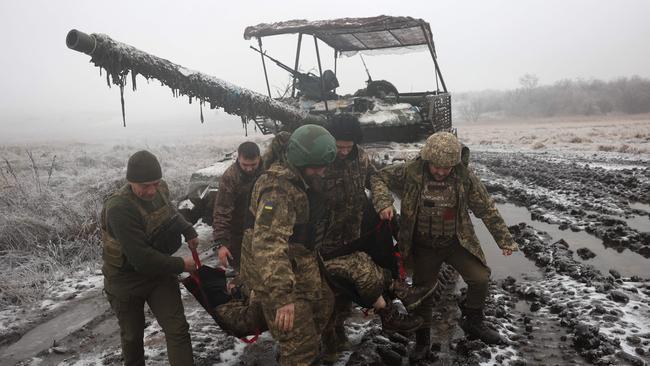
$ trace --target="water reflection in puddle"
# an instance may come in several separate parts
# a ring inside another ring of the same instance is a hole
[[[650,216],[638,215],[633,216],[625,219],[628,226],[640,232],[650,232]],[[650,205],[648,204],[637,202],[628,204],[633,209],[643,211],[650,215]]]
[[[547,232],[551,237],[553,242],[563,238],[574,252],[579,248],[586,247],[595,253],[597,257],[587,260],[583,260],[578,256],[574,254],[574,258],[583,263],[590,264],[606,275],[610,269],[615,269],[622,275],[627,277],[637,275],[643,278],[650,278],[650,271],[649,260],[634,252],[627,250],[619,252],[611,248],[607,248],[603,245],[601,240],[585,232],[561,231],[558,226],[538,221],[532,221],[530,213],[526,208],[507,203],[497,205],[507,225],[514,225],[522,222],[526,222],[537,230]],[[532,262],[526,259],[522,253],[515,253],[510,257],[503,257],[500,250],[481,221],[473,218],[477,235],[481,241],[488,263],[492,269],[493,278],[503,278],[510,274],[514,277],[523,273],[533,274],[538,271]]]
[[[638,202],[634,202],[629,204],[629,206],[633,209],[641,210],[646,212],[650,213],[650,204],[648,204]]]
[[[636,215],[629,218],[624,218],[624,219],[629,227],[640,232],[650,232],[650,217],[646,216],[636,216]]]
[[[509,257],[504,256],[491,235],[481,220],[471,216],[474,225],[475,231],[481,243],[488,265],[491,269],[491,278],[495,280],[502,279],[508,276],[511,276],[519,280],[525,277],[533,278],[537,279],[542,278],[542,274],[538,267],[531,261],[526,258],[522,252],[515,252]],[[501,205],[497,205],[508,226],[516,224],[523,221],[530,221],[530,214],[526,217],[520,217],[516,214],[513,215],[508,209],[504,209]],[[514,205],[509,205],[515,207]]]

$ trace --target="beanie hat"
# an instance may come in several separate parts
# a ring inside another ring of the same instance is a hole
[[[155,155],[144,149],[133,154],[128,160],[126,177],[129,182],[138,183],[150,182],[158,180],[162,178],[162,174],[161,167]]]

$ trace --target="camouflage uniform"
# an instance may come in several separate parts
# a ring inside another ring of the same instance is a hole
[[[364,210],[367,200],[365,189],[371,187],[370,178],[377,172],[365,151],[356,144],[353,149],[347,157],[343,159],[337,158],[333,164],[329,166],[324,178],[328,204],[328,210],[332,213],[324,241],[319,250],[323,253],[327,253],[337,249],[361,236],[361,227]]]
[[[169,199],[169,192],[166,183],[162,181],[152,202],[141,200],[133,193],[129,185],[126,185],[106,200],[102,213],[101,224],[102,228],[104,289],[113,310],[118,318],[124,361],[126,365],[144,365],[144,349],[143,342],[145,323],[144,304],[147,303],[165,333],[169,361],[171,365],[192,365],[193,361],[189,330],[185,317],[178,284],[177,274],[184,270],[183,258],[169,256],[178,249],[177,245],[161,245],[154,238],[164,225],[173,217],[179,220],[178,245],[180,245],[180,232],[188,240],[198,236],[193,227],[177,214]]]
[[[244,226],[244,218],[248,208],[249,196],[255,179],[261,174],[262,170],[261,164],[253,174],[246,174],[236,161],[225,171],[220,180],[219,187],[214,203],[213,214],[213,238],[215,242],[228,248],[233,258],[230,265],[238,271],[239,267],[241,254],[241,243],[243,238]]]
[[[327,171],[324,179],[328,205],[328,209],[331,214],[325,238],[319,250],[325,256],[360,237],[362,220],[365,205],[367,201],[365,189],[370,186],[370,177],[376,173],[376,169],[371,163],[365,151],[356,144],[353,149],[347,157],[343,159],[337,158]],[[365,302],[364,306],[371,307],[381,294],[390,284],[391,279],[390,274],[374,263],[370,256],[362,252],[355,252],[351,254],[330,259],[324,262],[326,268],[330,274],[354,285],[357,292]],[[343,323],[350,313],[351,301],[341,294],[337,294],[332,322],[328,327],[328,332],[333,332],[332,327],[342,327]]]
[[[500,248],[505,249],[517,250],[517,246],[510,234],[507,227],[484,186],[472,171],[468,168],[469,150],[465,146],[462,150],[462,161],[453,167],[451,174],[442,182],[435,181],[430,175],[426,161],[421,158],[402,164],[390,166],[381,170],[373,179],[381,188],[376,191],[373,197],[374,206],[379,211],[394,204],[391,191],[401,198],[401,221],[398,242],[407,265],[413,265],[414,275],[414,285],[425,286],[435,283],[438,271],[442,262],[447,262],[456,268],[468,284],[468,292],[465,307],[482,309],[486,297],[490,272],[478,239],[475,234],[469,214],[469,209],[476,217],[481,218]],[[415,311],[424,318],[426,327],[431,325],[433,300],[429,298]]]
[[[258,178],[251,196],[250,212],[255,216],[254,227],[245,231],[242,252],[241,272],[245,282],[254,292],[254,301],[258,301],[262,307],[264,316],[273,336],[280,344],[280,364],[285,365],[308,365],[318,357],[321,333],[331,313],[333,298],[332,294],[321,275],[313,247],[314,238],[305,238],[305,231],[309,231],[310,225],[318,215],[315,211],[323,206],[313,201],[313,194],[297,170],[284,162],[276,162]],[[279,330],[274,323],[277,308],[294,303],[295,309],[293,330],[286,332]]]

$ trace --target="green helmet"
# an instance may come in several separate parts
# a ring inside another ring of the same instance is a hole
[[[323,127],[316,125],[307,124],[296,129],[292,134],[289,140],[286,152],[287,161],[294,166],[298,167],[327,165],[333,162],[336,156],[336,143],[334,137]]]
[[[447,132],[438,132],[428,137],[420,153],[421,158],[436,167],[451,167],[461,163],[461,144],[454,134]]]

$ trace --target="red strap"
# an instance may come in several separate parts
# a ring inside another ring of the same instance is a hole
[[[248,344],[251,344],[257,341],[259,337],[260,333],[259,329],[256,329],[256,333],[253,337],[249,339],[245,337],[238,338],[242,341]]]
[[[403,259],[400,252],[394,252],[394,256],[398,259],[398,267],[400,280],[402,280],[402,281],[406,279],[406,272],[404,266]]]
[[[199,257],[198,253],[196,249],[191,249],[192,256],[196,264],[197,268],[201,267],[201,261]]]
[[[201,267],[201,262],[197,251],[198,250],[190,248],[192,255],[192,256],[195,262],[196,266],[197,269]],[[201,283],[200,278],[197,271],[193,271],[191,272],[190,273],[191,277],[193,278],[199,287],[200,288]]]
[[[394,251],[394,255],[398,260],[398,268],[400,280],[405,280],[406,278],[406,272],[404,266],[403,259],[400,252],[396,251],[395,253]],[[382,225],[387,224],[391,233],[393,233],[392,224],[391,226],[391,221],[387,220],[381,220],[377,226],[376,225],[375,230],[379,230],[382,226]],[[395,245],[397,246],[397,242]]]

